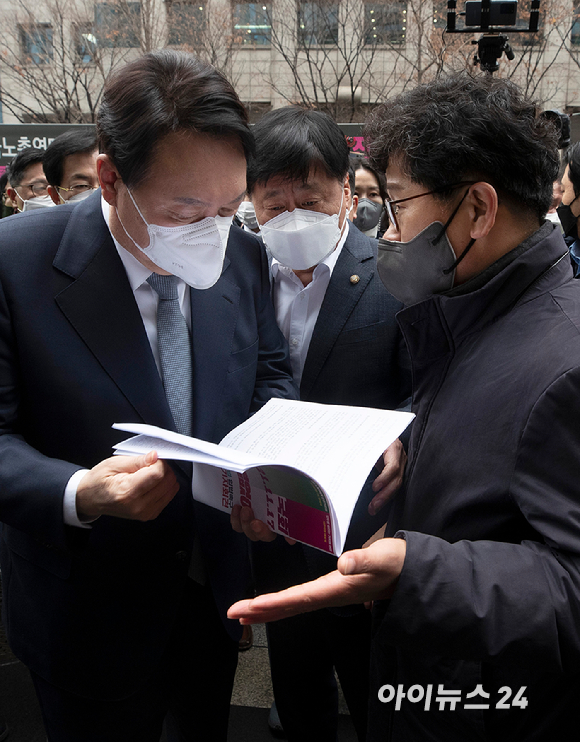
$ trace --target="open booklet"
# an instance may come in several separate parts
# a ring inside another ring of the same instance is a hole
[[[229,433],[218,445],[145,424],[114,424],[115,428],[138,435],[114,446],[117,454],[138,455],[155,449],[160,458],[193,461],[192,491],[194,499],[228,513],[234,504],[252,507],[255,517],[268,524],[271,530],[335,555],[341,554],[356,501],[369,474],[381,454],[405,429],[414,417],[412,413],[356,407],[320,404],[274,398],[249,419]]]

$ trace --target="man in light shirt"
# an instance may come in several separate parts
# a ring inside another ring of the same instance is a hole
[[[352,200],[348,177],[349,151],[341,130],[327,114],[290,107],[266,114],[254,128],[257,149],[248,166],[248,188],[269,256],[272,279],[272,296],[279,325],[289,343],[292,371],[303,401],[396,409],[410,394],[408,365],[395,315],[402,305],[385,290],[376,274],[377,243],[362,234],[346,217]],[[353,606],[337,611],[321,611],[267,626],[275,700],[288,740],[334,742],[338,720],[336,683],[334,677],[335,666],[360,740],[365,737],[370,635],[370,616],[363,606]],[[290,546],[279,538],[270,543],[255,543],[254,563],[258,591],[279,589],[334,570],[337,559],[301,545]],[[384,523],[384,503],[399,484],[405,457],[399,441],[385,453],[382,474],[371,476],[358,501],[347,543],[361,545]]]

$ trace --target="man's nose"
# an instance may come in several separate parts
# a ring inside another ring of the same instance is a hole
[[[400,235],[399,228],[390,219],[388,228],[385,232],[383,236],[386,239],[396,241],[400,241]]]

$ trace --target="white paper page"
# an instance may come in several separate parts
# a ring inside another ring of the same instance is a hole
[[[154,426],[136,423],[117,423],[112,426],[116,429],[137,434],[137,438],[132,438],[115,445],[114,448],[120,453],[132,455],[138,455],[155,449],[161,458],[185,460],[203,463],[213,463],[217,465],[242,471],[247,468],[257,465],[276,462],[257,460],[252,456],[240,451],[226,451],[219,445],[184,435]]]
[[[145,454],[153,450],[157,451],[159,458],[165,459],[189,461],[200,463],[206,463],[214,466],[225,467],[236,470],[236,465],[212,455],[170,442],[164,441],[159,438],[142,435],[138,435],[134,437],[115,445],[115,455],[126,455],[133,456]],[[244,469],[239,467],[240,471]]]
[[[290,400],[272,399],[259,412],[224,438],[222,444],[251,454],[256,457],[274,460],[278,463],[300,468],[317,481],[331,496],[337,520],[340,525],[340,538],[344,539],[358,495],[373,466],[381,454],[403,431],[414,417],[413,413],[389,411],[366,408],[317,404]]]

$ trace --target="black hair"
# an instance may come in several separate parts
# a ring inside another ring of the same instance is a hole
[[[0,177],[0,195],[1,197],[4,193],[6,189],[8,181],[8,175],[6,170]]]
[[[500,200],[508,201],[514,210],[523,210],[543,220],[552,200],[553,182],[557,177],[559,163],[557,133],[553,124],[541,117],[534,102],[526,98],[519,88],[508,80],[463,72],[437,79],[391,99],[373,111],[364,129],[365,145],[370,162],[383,173],[391,162],[396,162],[411,180],[428,190],[439,190],[441,198],[449,197],[451,190],[444,187],[461,181],[476,179],[488,182],[497,190]]]
[[[385,174],[373,166],[365,157],[355,154],[351,154],[350,161],[353,167],[356,179],[356,170],[364,169],[371,173],[377,180],[380,195],[383,202],[387,199],[388,195],[387,191],[387,187]]]
[[[569,178],[572,184],[574,191],[574,195],[576,196],[580,195],[580,142],[577,142],[568,148],[564,156],[564,164],[568,166]]]
[[[156,145],[169,133],[183,131],[213,135],[218,138],[234,136],[239,139],[247,158],[253,150],[253,137],[249,127],[247,112],[233,88],[226,78],[212,66],[185,52],[165,49],[146,54],[114,72],[106,81],[101,105],[97,117],[97,133],[101,151],[109,155],[125,183],[130,186],[137,186],[146,175],[151,164]]]
[[[42,150],[34,148],[27,148],[22,151],[11,160],[7,167],[8,181],[11,187],[16,187],[20,185],[24,176],[26,169],[31,165],[39,162],[42,163],[44,153]]]
[[[253,131],[256,142],[256,153],[248,161],[247,184],[248,192],[251,193],[256,183],[265,185],[271,176],[280,175],[289,180],[299,180],[306,183],[312,165],[319,165],[329,177],[344,182],[349,169],[349,149],[342,131],[330,116],[322,112],[293,106],[273,110],[266,113],[254,127]]]
[[[71,129],[56,137],[47,148],[43,158],[43,167],[45,175],[49,184],[56,187],[61,185],[64,168],[64,161],[67,156],[79,153],[91,153],[97,149],[96,131],[93,126],[80,129]]]

